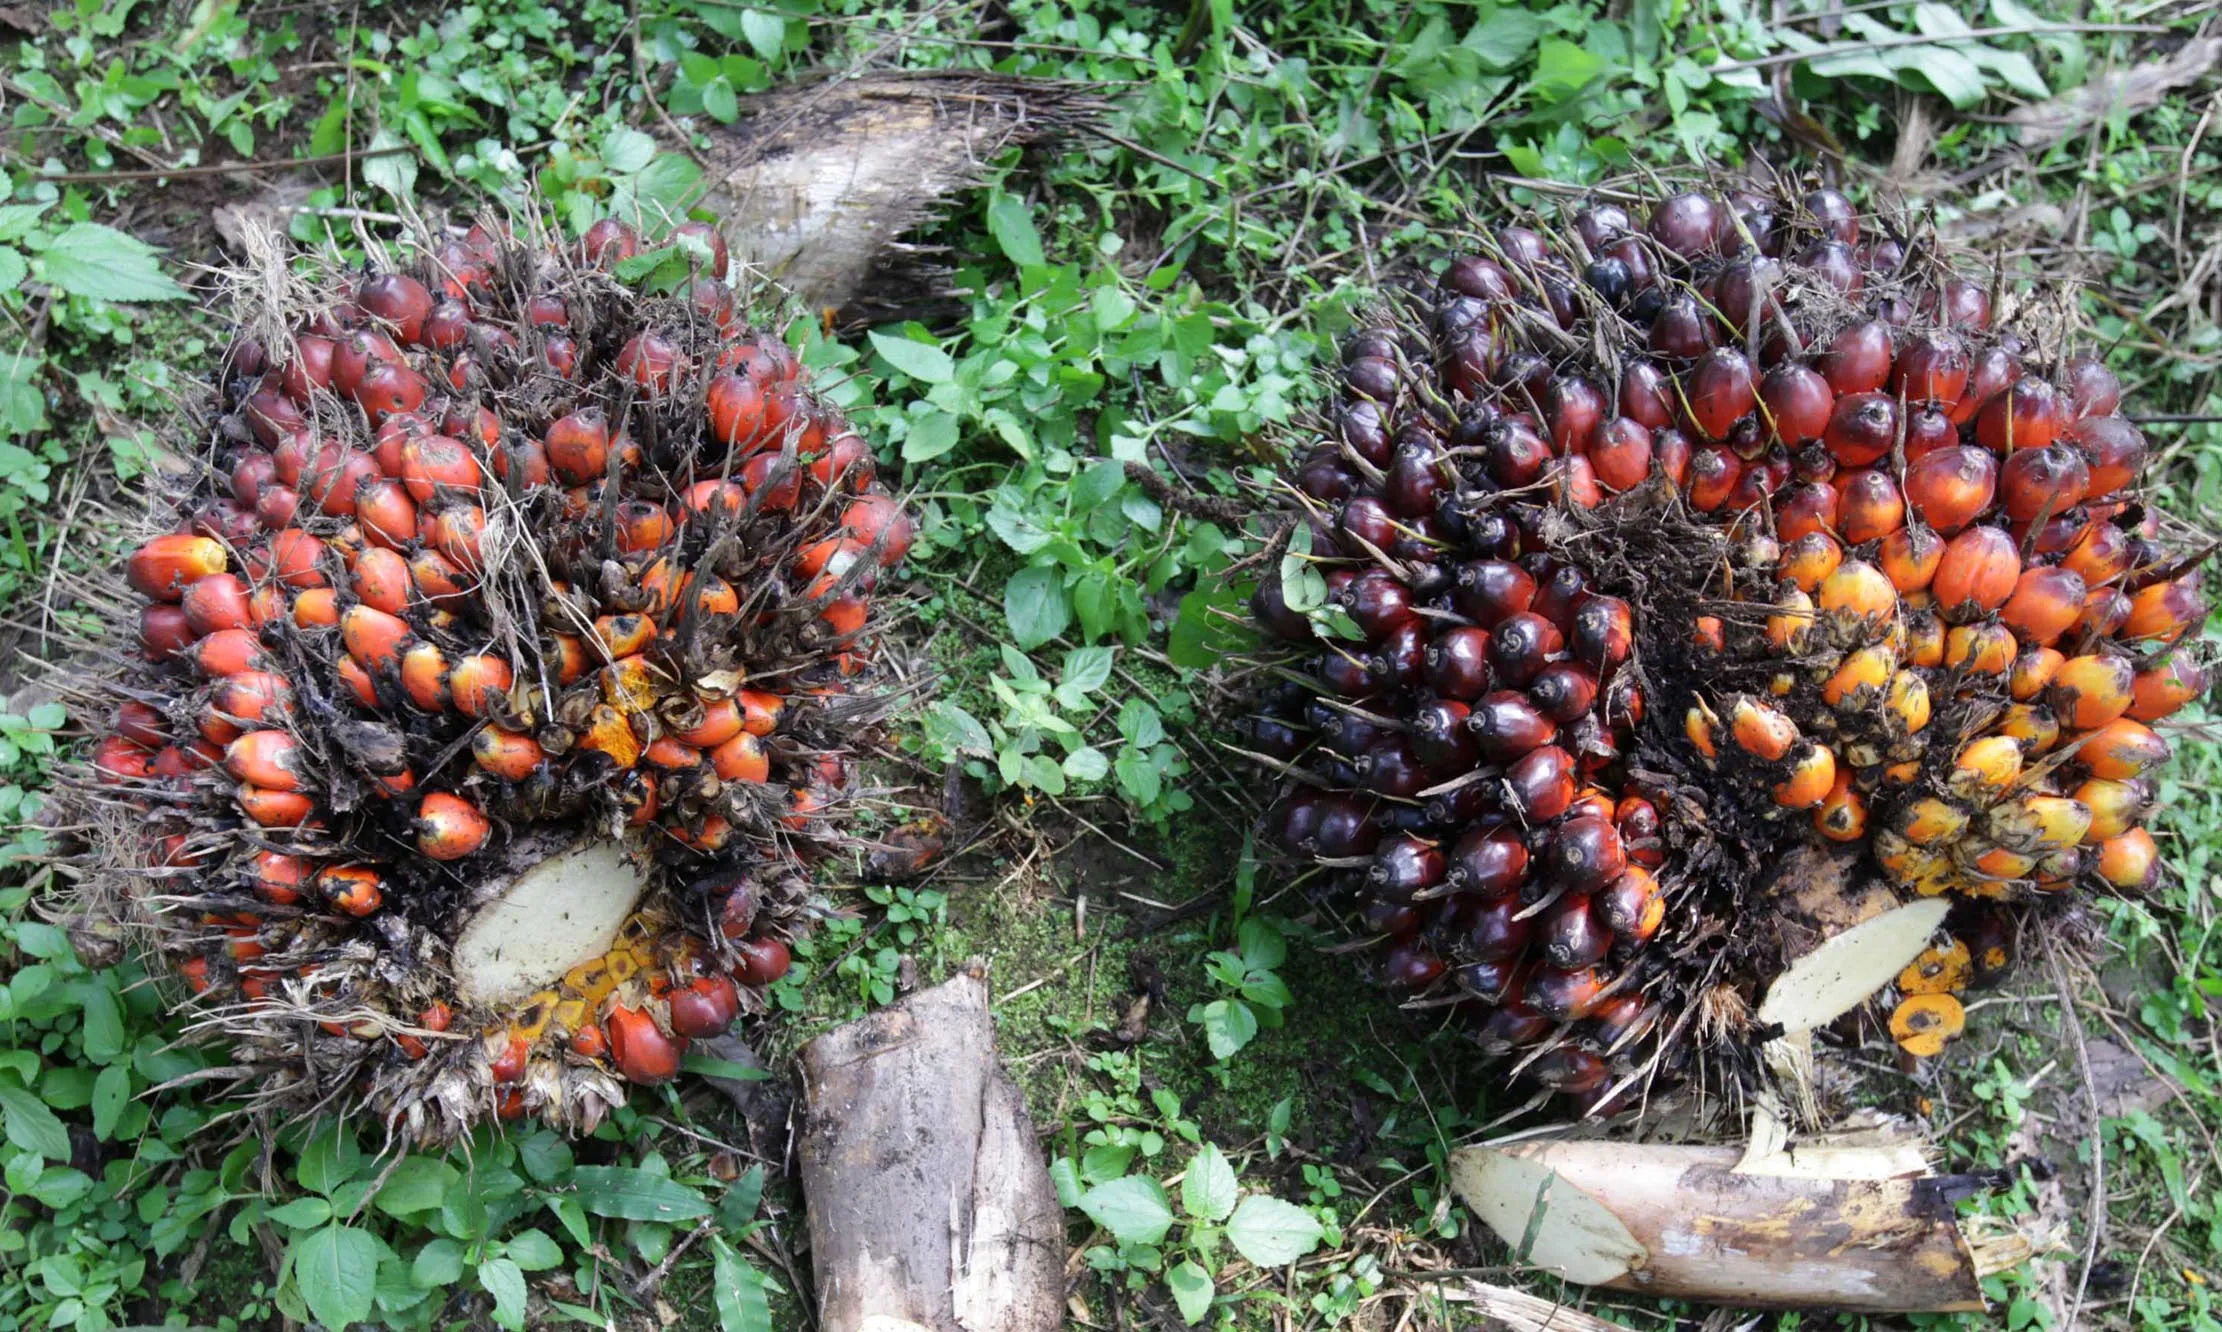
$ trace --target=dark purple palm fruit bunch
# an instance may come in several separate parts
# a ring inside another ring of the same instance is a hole
[[[2119,382],[2077,337],[2059,293],[1989,275],[1908,223],[1863,215],[1837,190],[1773,186],[1585,201],[1557,223],[1505,225],[1344,343],[1338,390],[1319,438],[1286,474],[1294,514],[1251,603],[1285,676],[1247,723],[1248,747],[1291,779],[1268,830],[1290,852],[1325,868],[1329,894],[1379,940],[1378,976],[1410,1006],[1450,1009],[1487,1051],[1592,1110],[1611,1111],[1683,1068],[1702,1044],[1732,1067],[1771,1035],[1757,1014],[1771,982],[1822,938],[1901,903],[1940,898],[1935,935],[1845,1022],[1881,1022],[1910,1058],[1936,1054],[1963,1025],[1959,989],[2003,975],[2024,938],[2090,892],[2139,893],[2161,869],[2145,819],[2168,744],[2153,728],[2207,688],[2197,538],[2140,497],[2147,441],[2122,413]],[[1802,879],[1822,867],[1829,910]]]
[[[671,1080],[689,1046],[758,1011],[812,913],[812,867],[855,846],[850,758],[886,707],[872,664],[885,613],[875,584],[910,546],[910,518],[875,480],[872,452],[737,289],[717,227],[688,221],[655,243],[611,219],[571,244],[484,227],[406,247],[390,269],[251,274],[210,410],[184,430],[185,472],[152,503],[153,529],[111,581],[86,591],[118,624],[108,671],[82,685],[82,714],[110,719],[78,777],[89,907],[139,937],[182,983],[197,1034],[226,1046],[239,1093],[272,1111],[362,1106],[403,1139],[446,1140],[486,1118],[530,1115],[585,1132],[634,1085]]]

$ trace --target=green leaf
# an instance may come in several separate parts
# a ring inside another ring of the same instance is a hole
[[[419,169],[415,154],[407,150],[410,141],[389,127],[380,127],[368,146],[372,154],[361,161],[362,178],[400,203],[412,200]]]
[[[1285,961],[1287,953],[1286,942],[1278,929],[1264,920],[1250,919],[1243,922],[1237,932],[1238,949],[1246,967],[1253,969],[1269,970],[1279,966]]]
[[[1018,645],[1027,651],[1039,647],[1060,635],[1069,624],[1070,611],[1061,578],[1056,570],[1044,567],[1029,567],[1012,576],[1005,588],[1004,605],[1007,622]]]
[[[495,1300],[493,1319],[499,1326],[520,1330],[524,1325],[527,1291],[524,1275],[518,1264],[506,1258],[496,1258],[481,1264],[476,1271],[479,1284]]]
[[[1089,646],[1074,649],[1067,653],[1060,671],[1059,693],[1070,691],[1076,697],[1082,697],[1100,688],[1109,680],[1113,665],[1114,654],[1111,648],[1102,646]]]
[[[40,254],[41,276],[45,281],[72,294],[98,300],[142,302],[185,299],[188,294],[162,271],[154,251],[136,238],[99,223],[77,223],[58,234]]]
[[[0,1113],[5,1115],[7,1140],[18,1147],[51,1160],[68,1161],[71,1155],[69,1136],[61,1121],[29,1090],[9,1082],[0,1081]]]
[[[1500,8],[1488,13],[1474,25],[1460,45],[1477,56],[1482,63],[1495,70],[1505,70],[1523,62],[1534,49],[1546,28],[1544,19],[1525,10]]]
[[[874,330],[869,333],[869,340],[882,357],[897,371],[915,380],[930,384],[948,383],[954,378],[954,362],[947,352],[934,344]]]
[[[713,1255],[713,1294],[723,1332],[770,1332],[773,1327],[762,1274],[740,1256],[722,1235],[711,1234],[709,1242]]]
[[[731,83],[721,75],[701,89],[703,110],[721,123],[732,124],[738,119],[739,111],[737,93]]]
[[[131,1078],[128,1068],[119,1064],[112,1064],[102,1069],[95,1080],[92,1102],[93,1128],[97,1137],[104,1141],[111,1138],[120,1117],[129,1104],[131,1095]]]
[[[327,1199],[314,1195],[299,1198],[269,1212],[269,1219],[293,1230],[308,1230],[322,1225],[331,1219],[332,1207]]]
[[[1208,1313],[1215,1292],[1213,1280],[1209,1272],[1193,1259],[1185,1259],[1166,1272],[1166,1284],[1185,1323],[1195,1325]]]
[[[698,1192],[663,1176],[639,1168],[619,1166],[581,1166],[571,1173],[578,1199],[589,1213],[629,1220],[671,1222],[695,1219],[710,1213],[714,1209]]]
[[[1182,1206],[1189,1216],[1198,1220],[1215,1223],[1226,1218],[1233,1209],[1237,1198],[1237,1180],[1231,1164],[1223,1152],[1213,1143],[1206,1142],[1189,1161],[1182,1185]]]
[[[451,1238],[439,1237],[428,1242],[421,1248],[412,1264],[410,1276],[412,1283],[421,1289],[434,1289],[454,1283],[461,1278],[464,1268],[464,1250],[461,1244]]]
[[[367,1230],[335,1224],[298,1238],[292,1248],[292,1276],[296,1287],[316,1320],[337,1332],[353,1323],[367,1321],[373,1312],[379,1244]]]
[[[385,1179],[374,1199],[377,1209],[398,1218],[438,1209],[449,1190],[460,1177],[460,1172],[443,1159],[413,1154],[399,1162]]]
[[[85,985],[83,996],[83,1026],[81,1034],[86,1056],[95,1062],[105,1064],[114,1060],[123,1052],[125,1041],[123,1015],[114,991],[103,984],[95,982]]]
[[[1100,780],[1109,772],[1109,761],[1101,751],[1091,746],[1084,746],[1066,756],[1061,767],[1065,775],[1075,781],[1088,782]]]
[[[355,1174],[361,1163],[360,1150],[351,1133],[334,1124],[320,1131],[302,1150],[295,1175],[303,1187],[328,1196]]]
[[[1228,1059],[1245,1047],[1256,1037],[1260,1025],[1249,1006],[1240,1000],[1219,999],[1191,1009],[1190,1020],[1197,1022],[1203,1027],[1211,1053],[1218,1060]]]
[[[902,457],[905,462],[918,463],[940,457],[955,447],[960,438],[959,421],[955,414],[937,409],[925,412],[911,422],[902,447]]]
[[[993,753],[993,740],[983,724],[967,710],[947,700],[940,700],[926,712],[923,723],[928,743],[944,754],[965,754],[977,757],[990,757]]]
[[[600,156],[605,166],[612,172],[626,174],[637,172],[647,166],[657,152],[656,140],[647,133],[621,125],[605,137],[600,148]]]
[[[574,1155],[568,1142],[559,1133],[541,1131],[524,1140],[519,1147],[519,1162],[534,1181],[545,1184],[560,1182],[570,1174],[574,1165]]]
[[[539,1271],[558,1266],[563,1260],[563,1252],[555,1240],[536,1228],[529,1228],[507,1238],[502,1247],[504,1254],[525,1271]]]
[[[1083,1192],[1078,1168],[1069,1156],[1059,1156],[1051,1163],[1049,1172],[1060,1206],[1067,1208],[1077,1207]]]
[[[1582,90],[1604,70],[1605,62],[1602,56],[1584,46],[1556,38],[1541,43],[1532,87],[1547,101],[1560,102]]]
[[[1162,1187],[1155,1180],[1137,1175],[1112,1180],[1091,1188],[1080,1200],[1079,1207],[1089,1218],[1124,1244],[1155,1244],[1162,1240],[1175,1218]]]
[[[785,37],[785,22],[780,16],[756,9],[748,9],[741,14],[742,33],[761,58],[768,62],[778,59],[783,52]]]
[[[1044,266],[1045,258],[1041,240],[1031,218],[1031,210],[1022,198],[998,192],[987,208],[987,223],[990,234],[1006,256],[1019,268]]]
[[[1264,1195],[1252,1195],[1243,1199],[1228,1223],[1226,1235],[1243,1258],[1262,1268],[1281,1267],[1311,1253],[1324,1234],[1319,1221],[1307,1211],[1282,1200]]]

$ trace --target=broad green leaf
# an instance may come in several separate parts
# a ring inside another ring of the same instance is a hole
[[[629,1220],[669,1222],[692,1220],[708,1214],[714,1209],[697,1191],[667,1178],[636,1167],[612,1166],[582,1166],[573,1170],[571,1180],[580,1204],[593,1214]]]
[[[1061,577],[1055,569],[1044,567],[1029,567],[1012,576],[1005,588],[1004,603],[1007,622],[1017,644],[1026,651],[1039,647],[1060,635],[1069,624],[1070,612]]]
[[[39,255],[41,276],[45,281],[72,294],[99,300],[141,302],[185,299],[188,294],[163,272],[154,251],[136,238],[99,223],[77,223],[58,234]]]
[[[646,167],[656,154],[657,144],[652,136],[639,130],[621,126],[604,138],[599,154],[604,164],[610,171],[621,174],[637,172]]]
[[[1083,1196],[1078,1205],[1089,1218],[1124,1244],[1154,1245],[1162,1240],[1173,1222],[1174,1215],[1162,1188],[1156,1181],[1145,1176],[1127,1176],[1094,1186]]]
[[[1520,8],[1497,8],[1485,13],[1474,25],[1459,45],[1477,56],[1483,64],[1494,70],[1506,70],[1524,61],[1534,49],[1547,27],[1544,18]]]
[[[936,409],[925,412],[911,422],[902,447],[902,457],[905,462],[924,462],[944,455],[956,446],[960,437],[959,420],[953,413]]]
[[[123,1015],[114,991],[99,982],[85,983],[82,996],[83,1012],[82,1039],[86,1056],[95,1062],[105,1064],[114,1060],[123,1052],[125,1037]]]
[[[129,1070],[121,1064],[111,1064],[101,1070],[95,1080],[92,1102],[93,1126],[96,1136],[105,1142],[111,1138],[120,1117],[131,1101],[131,1080]]]
[[[328,1328],[338,1332],[350,1324],[369,1320],[373,1309],[379,1253],[378,1241],[367,1231],[349,1226],[331,1225],[298,1238],[292,1248],[292,1279],[311,1313]]]
[[[19,1148],[56,1161],[67,1161],[71,1155],[69,1135],[61,1122],[36,1095],[27,1089],[6,1081],[0,1081],[0,1115],[4,1115],[7,1140]]]
[[[1018,267],[1040,266],[1045,263],[1043,247],[1031,217],[1031,209],[1024,200],[1016,196],[998,193],[987,208],[987,223],[991,235],[1006,256]]]
[[[440,1208],[450,1188],[461,1177],[457,1168],[440,1158],[413,1154],[399,1162],[385,1179],[374,1199],[375,1207],[391,1216],[404,1217]]]
[[[988,757],[993,755],[993,740],[983,724],[968,711],[950,701],[942,700],[936,702],[925,714],[924,725],[927,741],[945,754],[966,754],[978,757]]]
[[[737,93],[732,84],[721,75],[701,89],[703,110],[720,122],[726,124],[732,124],[737,120],[739,112]]]
[[[494,1299],[493,1321],[506,1328],[522,1329],[526,1310],[527,1290],[523,1273],[518,1264],[506,1258],[495,1258],[482,1263],[477,1270],[478,1283]]]
[[[314,1195],[298,1198],[268,1213],[269,1219],[290,1229],[305,1230],[320,1226],[331,1219],[332,1209],[330,1202],[323,1197]]]
[[[319,1131],[302,1150],[296,1169],[296,1176],[302,1187],[328,1196],[355,1174],[361,1163],[360,1149],[352,1134],[334,1124]]]
[[[786,28],[784,20],[778,15],[757,9],[747,9],[741,15],[742,31],[750,44],[765,61],[775,61],[783,52]]]
[[[1060,671],[1060,691],[1069,690],[1076,696],[1083,696],[1100,688],[1109,680],[1113,665],[1114,654],[1112,648],[1101,646],[1089,646],[1075,649],[1067,653]]]
[[[529,1228],[511,1236],[503,1242],[502,1248],[505,1255],[525,1271],[539,1271],[554,1267],[563,1262],[563,1253],[557,1242],[537,1228]]]
[[[453,1239],[440,1237],[427,1242],[418,1252],[411,1266],[411,1282],[422,1289],[433,1289],[451,1284],[460,1279],[464,1269],[464,1251],[462,1245]]]
[[[544,1184],[560,1182],[568,1176],[574,1166],[574,1155],[568,1142],[559,1133],[541,1131],[526,1139],[519,1145],[519,1162],[534,1181]]]
[[[1316,1218],[1300,1207],[1267,1195],[1252,1195],[1243,1199],[1229,1220],[1226,1233],[1230,1241],[1245,1259],[1262,1268],[1281,1267],[1310,1253],[1318,1244],[1324,1231]]]
[[[1266,921],[1255,918],[1243,922],[1237,932],[1238,949],[1245,965],[1250,968],[1268,970],[1278,967],[1286,960],[1287,951],[1286,942],[1279,930]]]
[[[1195,1325],[1208,1313],[1215,1292],[1213,1280],[1209,1272],[1193,1259],[1185,1259],[1166,1271],[1166,1284],[1185,1323]]]
[[[1060,1156],[1051,1162],[1049,1172],[1060,1206],[1067,1208],[1077,1207],[1083,1191],[1078,1168],[1069,1156]]]
[[[901,335],[874,330],[868,335],[872,345],[893,368],[907,376],[922,383],[937,384],[950,382],[954,377],[954,362],[947,352],[935,345],[910,339]]]
[[[397,201],[406,203],[412,200],[419,169],[415,154],[410,150],[410,141],[390,127],[381,127],[373,137],[369,146],[370,154],[360,162],[364,181],[379,189]]]
[[[1197,1022],[1203,1027],[1211,1053],[1218,1060],[1228,1059],[1248,1045],[1257,1035],[1259,1024],[1250,1007],[1240,1000],[1219,999],[1190,1009],[1190,1020]]]
[[[1102,779],[1109,771],[1109,761],[1101,751],[1091,746],[1083,746],[1065,757],[1061,768],[1067,777],[1079,782],[1090,782]]]
[[[723,1332],[770,1332],[773,1327],[762,1274],[744,1260],[723,1236],[714,1234],[708,1238],[713,1257],[713,1295]]]
[[[1541,43],[1533,83],[1535,89],[1546,101],[1559,102],[1582,90],[1605,69],[1605,58],[1586,47],[1560,39],[1550,39]]]
[[[1237,1198],[1237,1180],[1231,1163],[1215,1144],[1206,1142],[1189,1161],[1182,1185],[1182,1206],[1189,1216],[1198,1220],[1215,1223],[1226,1218],[1233,1209]]]

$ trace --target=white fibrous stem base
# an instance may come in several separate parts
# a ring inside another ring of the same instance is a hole
[[[1517,1259],[1573,1281],[1663,1297],[1746,1306],[1894,1311],[1978,1311],[1984,1308],[1975,1256],[1954,1221],[1951,1203],[1923,1188],[1922,1154],[1901,1143],[1770,1153],[1754,1162],[1736,1148],[1655,1145],[1602,1141],[1556,1141],[1462,1149],[1449,1161],[1453,1186],[1475,1214],[1512,1248]]]
[[[491,1006],[513,1003],[554,984],[569,970],[608,953],[647,885],[618,842],[596,841],[556,852],[499,885],[477,911],[452,947],[451,964],[461,997],[468,1003]]]
[[[1860,1005],[1888,984],[1923,951],[1949,911],[1949,900],[1939,897],[1918,900],[1877,915],[1837,934],[1797,959],[1773,982],[1756,1013],[1761,1025],[1779,1024],[1789,1036],[1823,1027]]]

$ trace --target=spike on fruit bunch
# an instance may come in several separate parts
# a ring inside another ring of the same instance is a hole
[[[875,480],[872,454],[775,333],[750,321],[715,226],[690,221],[650,250],[628,225],[603,220],[575,247],[480,227],[417,251],[393,271],[317,277],[290,318],[262,313],[227,353],[195,483],[122,571],[137,600],[83,787],[119,832],[99,846],[119,910],[141,922],[197,999],[200,1028],[230,1042],[246,1093],[275,1107],[361,1102],[411,1138],[448,1138],[489,1113],[587,1129],[634,1084],[672,1078],[688,1045],[757,1010],[809,918],[810,867],[843,847],[851,752],[885,707],[872,673],[880,574],[909,548],[911,520]]]
[[[1486,1048],[1595,1109],[1619,1106],[1688,1062],[1692,1036],[1733,1055],[1764,1038],[1750,1017],[1792,945],[1826,936],[1776,871],[1801,844],[1889,901],[1949,895],[1947,926],[1882,999],[1890,1033],[1910,1055],[1935,1055],[1963,1026],[1958,992],[2007,970],[2021,930],[2059,917],[2082,891],[2137,893],[2159,872],[2146,818],[2168,743],[2154,728],[2207,688],[2196,535],[2173,528],[2140,495],[2147,445],[2104,364],[2076,344],[2057,297],[1975,275],[1913,228],[1861,215],[1835,190],[1770,187],[1580,205],[1561,232],[1510,224],[1345,344],[1331,420],[1287,478],[1299,513],[1252,603],[1260,626],[1301,653],[1248,724],[1248,746],[1297,780],[1270,816],[1281,844],[1328,867],[1327,881],[1381,941],[1380,970],[1409,1003],[1453,1006]]]

